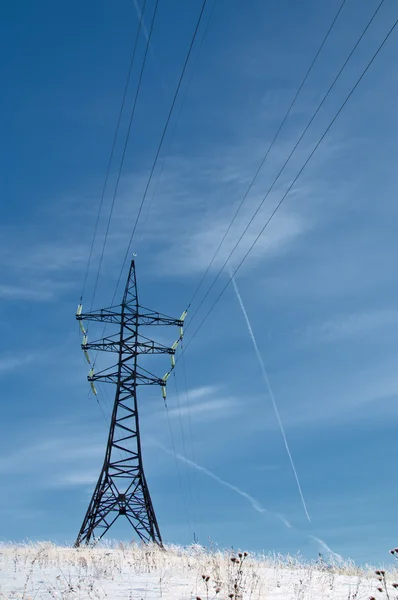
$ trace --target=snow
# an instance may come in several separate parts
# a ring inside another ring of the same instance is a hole
[[[119,544],[77,549],[58,546],[48,543],[25,545],[4,544],[0,546],[0,600],[38,600],[42,599],[77,600],[89,599],[128,600],[195,600],[226,599],[231,597],[235,600],[257,599],[276,600],[366,600],[370,597],[387,598],[387,594],[377,591],[377,587],[384,586],[384,580],[380,583],[372,568],[360,569],[349,563],[344,565],[306,564],[293,557],[241,555],[205,549],[199,546],[184,548],[169,546],[164,550],[157,547]],[[391,586],[398,578],[397,570],[386,573],[385,578],[390,600],[398,598],[397,591]]]

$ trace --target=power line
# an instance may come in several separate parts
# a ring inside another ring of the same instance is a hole
[[[215,252],[198,285],[195,290],[193,295],[188,305],[190,307],[198,293],[211,267],[235,221],[254,184],[278,137],[297,100],[326,42],[347,0],[343,0],[326,33],[306,73],[297,90],[295,95],[276,132],[250,183],[236,211]]]
[[[131,129],[135,113],[138,98],[141,86],[149,48],[155,20],[157,12],[159,0],[156,0],[149,31],[143,61],[141,68],[136,92],[131,113],[127,132],[124,145],[116,183],[107,224],[104,241],[99,264],[92,298],[91,307],[92,308],[98,284],[99,277],[103,259],[113,212],[123,167]],[[140,23],[142,24],[144,14],[142,10]],[[112,301],[113,304],[114,297]]]
[[[375,52],[358,79],[332,119],[322,135],[299,171],[279,201],[269,217],[251,245],[229,278],[214,302],[191,337],[189,341],[185,346],[184,351],[186,350],[220,299],[251,251],[276,213],[311,159],[342,111],[374,61],[398,24],[398,18],[392,26]]]
[[[208,0],[203,0],[202,6],[200,12],[196,25],[181,73],[175,92],[161,137],[144,192],[128,245],[123,261],[116,287],[111,304],[112,304],[116,295],[117,291],[128,256],[135,233],[140,217],[142,210],[154,172],[159,156],[168,128],[173,111],[185,73],[187,66],[196,38],[207,1]]]
[[[167,404],[165,408],[166,409],[166,413],[168,424],[171,443],[174,456],[175,460],[175,464],[179,482],[184,509],[188,526],[189,526],[190,532],[192,532],[192,528],[191,523],[189,516],[186,499],[182,482],[182,479],[177,458],[177,454],[171,424],[170,416],[168,411]]]
[[[368,22],[365,28],[352,49],[318,106],[284,163],[252,216],[231,251],[221,267],[212,283],[193,314],[190,321],[190,324],[208,296],[237,247],[241,241],[277,182],[290,160],[315,118],[328,97],[352,56],[372,23],[385,0],[381,1]]]
[[[186,364],[184,350],[184,345],[182,340],[180,345],[181,351],[181,355],[183,363],[184,384],[188,419],[189,428],[191,443],[192,456],[193,462],[196,462],[195,452],[193,438],[193,433],[191,415],[191,409],[189,397],[187,378]]]
[[[182,442],[183,452],[184,457],[188,458],[187,457],[186,441],[182,418],[180,400],[180,396],[177,383],[177,379],[175,369],[173,375],[175,390],[176,399],[178,412],[180,429]],[[195,508],[193,500],[193,495],[190,475],[187,463],[186,465],[186,474],[188,485],[188,491],[191,503],[192,515],[194,529],[196,532],[197,525],[197,521],[195,513]]]
[[[97,235],[99,221],[102,209],[106,190],[115,149],[126,98],[131,76],[132,68],[134,63],[139,36],[142,24],[143,14],[145,10],[146,0],[144,0],[141,16],[139,21],[131,58],[125,85],[115,131],[105,177],[95,224],[93,236],[89,253],[88,261],[85,273],[81,296],[82,299],[84,294],[91,262],[95,240]]]
[[[182,358],[182,362],[184,379],[184,387],[186,403],[188,419],[189,433],[191,445],[191,450],[192,460],[195,465],[196,463],[195,448],[192,425],[191,413],[191,409],[188,388],[187,377],[186,362],[185,358],[183,341],[181,341],[180,348]],[[199,519],[198,514],[200,511],[200,486],[198,485],[197,472],[197,468],[194,471],[194,488],[196,492],[196,496],[195,497],[197,505],[196,507],[197,525],[199,524]]]
[[[198,49],[185,91],[172,131],[169,137],[168,149],[170,149],[182,112],[192,81],[195,70],[209,27],[217,2],[217,0],[214,0],[213,5],[211,8]],[[162,162],[153,193],[150,199],[144,220],[141,231],[140,242],[142,241],[153,201],[156,195],[158,187],[162,177],[167,157],[166,155]]]

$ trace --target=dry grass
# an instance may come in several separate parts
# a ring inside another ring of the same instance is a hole
[[[360,569],[351,563],[341,564],[307,563],[299,557],[265,556],[256,556],[245,553],[233,554],[216,550],[209,550],[196,545],[184,548],[169,545],[166,552],[157,547],[120,544],[109,544],[94,548],[74,548],[56,546],[50,543],[21,545],[4,544],[0,546],[0,599],[37,600],[43,599],[74,600],[92,599],[125,600],[154,600],[160,598],[167,600],[218,599],[244,600],[248,599],[287,600],[367,600],[372,597],[390,600],[398,599],[397,590],[393,585],[398,579],[397,570],[375,572],[372,567]]]

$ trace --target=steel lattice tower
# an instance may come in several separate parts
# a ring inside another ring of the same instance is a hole
[[[185,312],[180,319],[174,319],[140,306],[138,300],[135,266],[134,259],[131,264],[122,304],[88,313],[83,313],[80,304],[76,317],[79,321],[84,335],[82,348],[88,358],[88,350],[114,352],[118,354],[117,364],[97,373],[91,368],[88,378],[95,393],[94,381],[110,382],[116,384],[116,390],[105,457],[102,469],[76,541],[75,546],[101,539],[120,515],[124,515],[132,526],[141,540],[145,542],[153,541],[162,546],[162,539],[149,492],[144,472],[142,459],[137,398],[138,385],[161,385],[165,396],[166,377],[160,379],[138,365],[138,355],[143,354],[172,354],[172,366],[174,366],[174,355],[178,340],[169,348],[159,344],[139,334],[139,326],[162,325],[180,326],[180,340]],[[96,321],[120,326],[117,333],[94,342],[88,343],[83,321]]]

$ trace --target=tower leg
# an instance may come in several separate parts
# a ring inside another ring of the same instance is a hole
[[[107,470],[103,469],[95,489],[89,506],[75,544],[76,548],[81,545],[100,540],[107,532],[120,515],[125,516],[134,529],[139,538],[144,542],[155,542],[162,547],[162,541],[147,484],[143,472],[132,479],[128,488],[123,492],[119,492],[116,482],[109,477]]]

